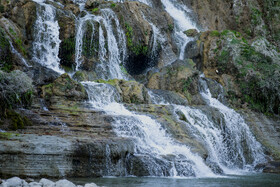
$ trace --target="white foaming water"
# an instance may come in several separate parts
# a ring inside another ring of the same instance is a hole
[[[152,28],[153,33],[151,43],[150,42],[151,50],[152,50],[151,55],[152,57],[156,57],[158,48],[163,46],[163,44],[166,40],[162,35],[160,32],[160,30],[151,22],[147,19],[143,13],[142,12],[142,17],[149,23]]]
[[[175,35],[178,45],[180,49],[179,59],[183,60],[186,46],[192,39],[186,36],[187,35],[183,32],[189,29],[198,29],[192,22],[189,18],[187,14],[187,13],[191,11],[184,5],[180,3],[176,0],[161,0],[162,4],[164,5],[165,9],[173,18],[175,22]]]
[[[116,102],[120,99],[115,90],[112,86],[105,84],[101,84],[89,82],[84,82],[83,84],[87,89],[92,107],[97,110],[101,110],[114,117],[114,121],[112,124],[117,134],[122,137],[127,137],[133,139],[135,142],[135,155],[143,155],[148,156],[154,160],[147,163],[152,165],[148,168],[151,175],[162,176],[177,176],[175,175],[184,176],[209,177],[214,177],[215,175],[207,165],[206,165],[201,157],[192,153],[188,147],[175,142],[166,132],[159,123],[150,117],[143,115],[137,114],[126,109],[123,105]],[[173,157],[172,160],[165,158],[169,156]]]
[[[52,5],[46,4],[44,0],[33,0],[38,4],[37,11],[37,19],[35,23],[34,30],[35,35],[33,45],[33,60],[38,63],[42,64],[44,66],[54,70],[55,72],[63,73],[64,71],[60,69],[59,64],[60,60],[58,56],[59,52],[59,46],[61,42],[59,38],[59,30],[60,28],[56,19],[56,9]]]
[[[95,42],[93,40],[95,28],[95,23],[99,24],[98,32],[99,30],[99,42],[98,57],[100,62],[96,68],[96,72],[99,78],[106,79],[114,78],[123,79],[127,79],[120,67],[120,66],[124,61],[126,57],[126,42],[125,35],[122,29],[115,13],[110,9],[101,9],[100,12],[100,16],[96,16],[91,14],[88,14],[78,20],[78,24],[76,38],[76,45],[75,54],[76,70],[80,70],[79,69],[83,61],[82,55],[83,51],[83,41],[85,34],[86,30],[85,28],[86,24],[90,24],[92,27],[93,33],[91,37],[91,42]],[[116,26],[116,35],[114,32],[114,26]],[[105,39],[104,35],[108,36]]]
[[[261,144],[257,142],[241,115],[224,105],[219,101],[212,97],[206,82],[201,79],[202,92],[201,93],[204,99],[208,101],[210,107],[218,109],[218,111],[221,115],[220,123],[216,123],[210,120],[206,113],[198,109],[186,106],[174,105],[157,94],[155,94],[151,91],[148,92],[153,103],[157,104],[172,105],[174,108],[174,116],[179,111],[185,115],[186,119],[185,123],[198,140],[203,140],[204,144],[207,149],[209,154],[207,159],[209,164],[214,165],[214,170],[219,171],[220,168],[225,174],[241,174],[249,171],[253,171],[256,165],[266,162],[265,156]]]
[[[217,143],[216,149],[219,153],[219,158],[222,163],[227,167],[231,169],[235,169],[239,168],[245,170],[247,169],[252,170],[257,164],[262,163],[266,161],[261,144],[258,142],[256,140],[242,116],[232,109],[227,107],[218,100],[213,98],[205,80],[201,79],[200,82],[202,89],[201,94],[211,107],[218,109],[223,116],[224,122],[223,126],[218,128],[221,128],[220,133],[218,130],[212,131],[216,133],[216,136],[221,138],[221,134],[223,137],[223,141],[217,140],[216,145]],[[212,125],[209,126],[213,129]]]

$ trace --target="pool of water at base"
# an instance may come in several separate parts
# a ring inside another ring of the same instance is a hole
[[[280,174],[251,174],[247,175],[228,175],[215,178],[171,178],[165,177],[167,178],[155,177],[115,177],[93,178],[80,178],[70,179],[73,183],[83,185],[86,183],[90,183],[95,182],[98,186],[115,187],[127,187],[125,186],[132,187],[184,187],[188,186],[195,187],[238,187],[240,186],[244,187],[249,186],[280,187]]]

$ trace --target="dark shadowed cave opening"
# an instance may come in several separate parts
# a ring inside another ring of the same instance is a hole
[[[147,55],[143,54],[135,55],[129,55],[125,63],[125,67],[128,73],[133,76],[134,75],[139,75],[145,73],[146,70],[150,68],[156,67],[158,63],[158,59],[159,57],[158,53],[155,55]]]

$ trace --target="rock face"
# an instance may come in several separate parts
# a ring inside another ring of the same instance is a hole
[[[115,79],[107,81],[99,80],[96,82],[102,83],[106,83],[111,85],[115,87],[121,96],[124,103],[144,104],[146,104],[150,103],[150,98],[148,92],[148,91],[144,86],[144,85],[134,81],[128,81]]]
[[[2,111],[1,110],[1,114],[5,108],[16,106],[24,106],[28,105],[31,101],[31,97],[34,89],[32,82],[32,78],[31,80],[25,73],[18,70],[13,71],[10,73],[6,73],[0,70],[0,100],[1,104],[0,107]]]
[[[66,176],[71,177],[97,177],[107,175],[124,175],[126,166],[125,165],[126,158],[129,154],[133,154],[134,146],[131,141],[123,138],[117,138],[112,129],[109,121],[114,120],[109,116],[89,110],[82,109],[76,106],[64,105],[52,105],[48,109],[44,108],[40,109],[42,103],[38,103],[38,108],[34,105],[34,110],[23,110],[17,111],[23,115],[29,118],[32,124],[18,132],[21,134],[12,133],[0,139],[1,146],[0,150],[1,170],[0,168],[1,177],[18,176],[43,177],[61,177]],[[110,168],[107,163],[110,162]],[[106,154],[106,150],[110,152]],[[19,169],[14,170],[15,167]]]
[[[206,76],[220,82],[226,89],[228,98],[230,98],[233,105],[235,100],[241,99],[242,103],[249,105],[253,109],[261,112],[265,112],[279,114],[280,109],[279,102],[280,95],[279,88],[280,75],[279,72],[279,54],[277,51],[268,53],[264,50],[260,50],[260,46],[266,49],[272,48],[272,45],[266,39],[256,40],[250,45],[238,32],[236,32],[226,30],[220,33],[215,31],[211,32],[207,32],[201,35],[201,41],[204,42],[203,59],[203,70]]]
[[[47,100],[51,100],[52,97],[62,97],[67,98],[71,100],[83,100],[87,99],[87,95],[85,90],[83,86],[79,83],[71,79],[69,75],[68,74],[64,74],[62,75],[52,83],[44,86],[42,88],[42,96]]]
[[[78,1],[44,1],[54,7],[56,16],[54,20],[59,26],[59,64],[67,73],[61,75],[53,70],[33,62],[32,44],[34,40],[34,26],[39,4],[29,0],[0,0],[0,178],[16,176],[40,178],[45,177],[84,177],[125,176],[129,175],[142,176],[157,175],[156,169],[150,167],[155,163],[159,164],[161,172],[171,176],[170,168],[178,167],[175,162],[173,166],[149,155],[141,155],[137,153],[137,144],[133,138],[118,137],[113,125],[118,119],[115,114],[110,115],[103,111],[96,111],[86,102],[89,97],[81,81],[93,81],[114,86],[120,102],[133,113],[146,115],[157,121],[170,137],[181,145],[186,145],[217,173],[222,173],[221,169],[209,160],[209,150],[203,138],[196,137],[191,128],[184,123],[189,120],[182,111],[175,110],[176,105],[189,106],[204,113],[209,119],[219,127],[223,125],[224,115],[216,109],[210,107],[200,93],[200,80],[206,81],[212,96],[227,105],[233,107],[244,116],[247,123],[259,142],[263,145],[266,154],[275,160],[259,166],[264,168],[264,172],[279,173],[280,148],[279,144],[280,80],[280,55],[279,50],[280,44],[279,1],[251,0],[183,0],[178,2],[192,9],[193,19],[198,21],[197,25],[203,29],[199,30],[191,29],[184,32],[191,40],[186,46],[183,60],[178,60],[178,50],[174,33],[177,29],[171,16],[165,11],[161,0],[147,1],[152,7],[136,1],[126,1],[122,2],[98,0],[87,0],[84,8],[78,5]],[[72,182],[64,180],[53,182],[45,179],[29,183],[18,178],[11,178],[3,182],[3,186],[75,186]],[[108,63],[110,55],[123,56],[117,65],[128,80],[112,79],[106,76],[98,77],[102,67],[114,68]],[[92,18],[83,24],[84,35],[78,41],[78,22],[88,17]],[[81,52],[82,64],[77,69],[76,52]],[[108,40],[118,40],[115,47],[108,44]],[[124,45],[120,44],[120,30],[124,35]],[[174,155],[164,155],[167,161],[174,160]],[[121,52],[116,53],[109,47],[114,47]],[[106,54],[101,56],[100,49]],[[85,187],[95,186],[88,183]],[[100,16],[106,17],[106,23]],[[24,58],[29,63],[23,64]],[[201,78],[202,72],[207,77]],[[119,19],[119,28],[116,27]]]
[[[192,96],[198,94],[198,73],[195,69],[194,67],[195,65],[192,60],[187,59],[186,61],[177,61],[173,63],[170,65],[164,67],[158,72],[153,73],[153,72],[149,73],[148,75],[148,79],[147,88],[154,89],[158,89],[165,90],[174,91],[184,96],[190,103],[192,100]]]

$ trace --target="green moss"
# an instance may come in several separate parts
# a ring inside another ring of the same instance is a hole
[[[215,37],[219,37],[220,36],[220,32],[216,30],[210,32],[210,36]]]
[[[110,84],[108,85],[116,86],[118,84],[119,80],[117,79],[113,79],[107,80],[99,79],[101,80],[96,80],[97,83]]]
[[[95,38],[95,36],[98,36],[98,32],[100,31],[94,31],[93,29],[94,25],[95,24],[87,20],[87,23],[84,29],[85,31],[85,35],[84,33],[83,40],[82,53],[85,57],[90,58],[94,57],[98,57],[99,46],[99,42],[98,38]],[[105,47],[108,51],[108,44],[106,39]],[[92,38],[93,34],[94,34],[94,38]],[[72,52],[75,53],[75,51]],[[94,33],[92,32],[96,32]]]
[[[110,7],[111,5],[111,8],[115,8],[116,7],[116,3],[111,3]]]
[[[22,40],[18,37],[17,33],[10,27],[9,28],[9,32],[15,37],[15,41],[14,41],[17,47],[21,52],[22,54],[26,55],[27,53],[26,54],[26,49],[24,48]]]
[[[0,141],[2,139],[6,140],[12,138],[13,134],[13,133],[4,132],[0,132]]]
[[[134,55],[138,56],[139,55],[144,55],[144,56],[148,55],[148,46],[146,46],[142,44],[134,44],[133,41],[133,28],[127,23],[125,23],[126,32],[127,44],[128,47],[130,51],[132,51]]]
[[[0,28],[0,52],[1,50],[0,57],[0,70],[7,72],[11,72],[14,68],[12,61],[12,55],[10,49],[10,45],[8,40],[4,31]]]
[[[174,25],[172,24],[168,24],[168,30],[171,32],[173,32],[174,28]]]
[[[5,114],[5,118],[9,120],[10,120],[10,124],[9,128],[12,130],[23,129],[27,126],[30,126],[31,124],[30,120],[24,116],[23,118],[20,114],[19,114],[16,112],[12,110],[7,110]]]
[[[51,84],[46,85],[45,84],[42,88],[44,95],[43,96],[46,100],[50,99],[50,98],[53,94],[53,83],[49,83]]]
[[[262,15],[261,11],[255,8],[252,8],[251,11],[251,21],[253,25],[257,25],[261,24],[262,19]]]
[[[59,56],[61,60],[61,64],[64,66],[66,71],[68,66],[70,69],[67,71],[71,70],[70,71],[74,69],[74,63],[75,45],[75,37],[67,38],[62,41],[60,47]]]
[[[122,64],[120,67],[122,72],[126,75],[128,75],[128,73],[126,69]]]
[[[241,93],[241,97],[239,96],[230,95],[230,99],[235,103],[238,99],[242,99],[242,103],[247,103],[251,109],[260,112],[269,114],[274,113],[280,113],[279,100],[277,93],[280,91],[279,85],[276,83],[279,82],[279,75],[276,70],[280,69],[279,64],[273,62],[273,61],[270,57],[258,52],[255,48],[251,46],[245,38],[243,38],[239,32],[226,30],[221,33],[221,39],[231,41],[228,47],[223,49],[222,45],[215,51],[217,55],[216,60],[218,67],[219,72],[223,74],[224,73],[230,74],[236,77],[236,83],[240,89]],[[233,50],[234,59],[231,55],[230,50],[233,46],[240,48],[240,53],[235,54]],[[226,42],[222,42],[223,45]]]
[[[99,12],[99,8],[95,8],[91,10],[92,14],[97,14]]]
[[[80,71],[78,71],[74,74],[73,78],[77,80],[78,81],[86,81],[87,79],[87,78],[86,74]]]

